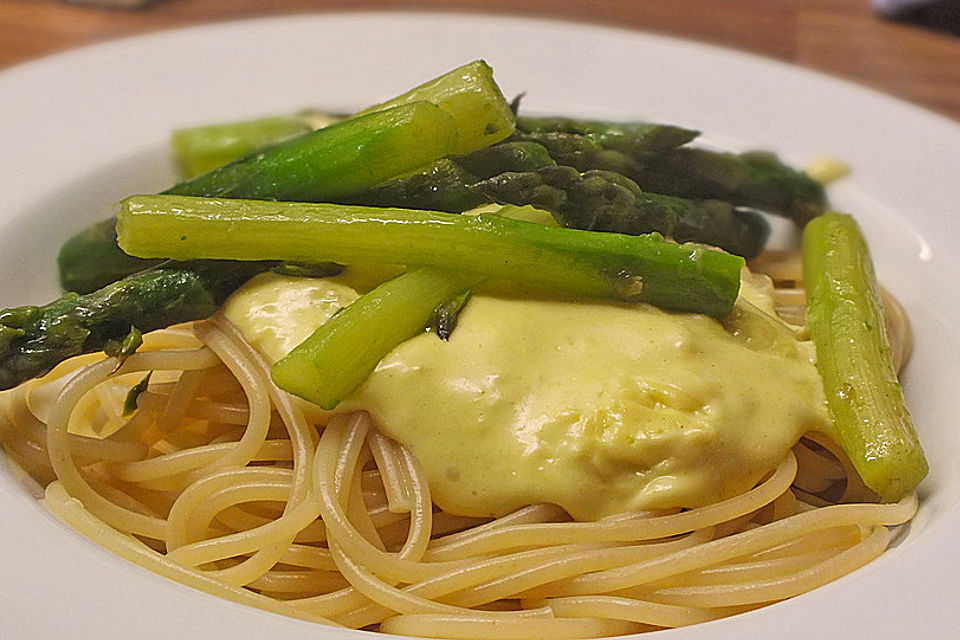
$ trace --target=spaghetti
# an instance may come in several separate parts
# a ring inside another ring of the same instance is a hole
[[[404,447],[380,434],[364,412],[324,413],[278,390],[270,381],[268,365],[222,317],[194,325],[150,334],[143,349],[123,361],[87,356],[65,363],[46,376],[2,395],[2,438],[8,454],[37,483],[47,507],[66,523],[117,554],[183,584],[262,609],[313,621],[424,637],[517,638],[548,635],[558,638],[598,637],[695,624],[753,609],[814,589],[869,562],[889,545],[892,527],[911,519],[917,505],[915,496],[894,504],[876,504],[832,443],[813,434],[803,439],[772,473],[747,492],[702,508],[628,513],[594,522],[575,522],[560,508],[538,503],[497,519],[467,518],[435,508],[418,462]],[[786,315],[802,303],[802,284],[781,276],[778,302]],[[147,372],[154,372],[131,417],[121,413],[125,394]],[[910,349],[904,315],[893,313],[891,334],[901,360]]]

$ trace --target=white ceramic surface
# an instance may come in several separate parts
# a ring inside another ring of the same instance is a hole
[[[948,638],[960,629],[960,554],[955,543],[960,527],[960,441],[951,402],[960,395],[960,344],[957,246],[960,242],[960,125],[878,93],[783,64],[726,50],[633,32],[557,22],[463,15],[350,13],[248,21],[165,32],[92,46],[0,72],[0,306],[42,302],[56,294],[54,256],[60,242],[86,223],[104,216],[122,195],[159,189],[174,179],[164,145],[171,127],[287,111],[309,105],[348,109],[376,102],[473,58],[487,58],[508,95],[526,90],[526,110],[666,121],[702,128],[710,142],[738,149],[771,148],[798,165],[823,155],[845,158],[854,166],[854,174],[831,192],[835,206],[859,215],[873,248],[881,279],[909,309],[918,338],[905,385],[933,471],[922,487],[921,512],[897,546],[863,569],[805,596],[732,619],[656,634],[656,638]],[[0,455],[0,638],[345,638],[362,636],[262,613],[182,587],[120,560],[61,525],[15,482]]]

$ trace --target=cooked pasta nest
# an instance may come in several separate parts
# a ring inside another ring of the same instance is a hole
[[[46,377],[0,395],[0,438],[26,483],[60,519],[115,553],[183,584],[263,609],[308,620],[424,637],[502,638],[606,636],[694,624],[743,612],[803,593],[853,571],[881,553],[918,507],[914,496],[894,504],[878,504],[833,443],[816,433],[805,436],[775,470],[748,492],[699,509],[627,513],[595,522],[575,522],[558,507],[539,503],[494,520],[463,517],[436,508],[417,460],[402,446],[377,432],[366,413],[329,414],[283,393],[271,384],[267,364],[222,317],[147,335],[144,347],[121,364],[97,354],[69,360]],[[778,311],[789,321],[802,325],[803,285],[796,254],[770,252],[753,265],[774,278]],[[893,352],[898,368],[910,352],[910,325],[896,300],[884,295]],[[146,372],[154,372],[135,413],[123,415],[124,398]]]

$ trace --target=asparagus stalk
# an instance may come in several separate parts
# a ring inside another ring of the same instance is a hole
[[[387,181],[351,198],[341,199],[341,203],[375,206],[385,206],[453,212],[462,212],[490,202],[489,198],[473,186],[481,180],[506,171],[529,171],[555,164],[542,145],[529,142],[507,142],[482,149],[468,155],[455,158],[443,158],[416,173]]]
[[[896,501],[911,493],[928,472],[928,466],[904,400],[890,355],[890,346],[872,263],[866,243],[854,219],[849,215],[830,213],[813,220],[805,229],[803,240],[804,273],[807,286],[807,324],[816,348],[818,369],[822,378],[828,406],[833,419],[833,436],[848,456],[866,485],[886,501]]]
[[[506,138],[514,132],[514,115],[494,79],[491,67],[483,60],[476,60],[444,74],[384,103],[371,106],[357,115],[362,115],[417,101],[427,101],[436,105],[454,118],[460,136],[452,152],[459,156],[493,144]]]
[[[540,143],[558,164],[571,166],[581,171],[598,169],[618,172],[633,180],[643,189],[651,192],[690,198],[723,200],[736,205],[755,208],[790,218],[801,226],[826,210],[826,198],[822,185],[804,173],[786,166],[773,154],[767,152],[725,153],[689,147],[641,151],[630,151],[627,141],[615,146],[601,144],[597,137],[569,131],[536,130],[526,131],[521,130],[515,138]],[[633,146],[639,150],[643,145],[637,140]]]
[[[823,186],[808,176],[785,165],[771,152],[750,152],[741,154],[721,153],[695,148],[684,148],[651,155],[642,161],[643,170],[636,180],[643,189],[693,198],[716,198],[738,205],[753,207],[788,217],[801,227],[826,210],[826,199]]]
[[[507,171],[531,171],[556,164],[544,147],[536,143],[520,141],[502,143],[482,149],[468,155],[459,157],[455,160],[471,175],[479,179],[486,179]]]
[[[158,265],[160,260],[145,260],[128,255],[117,246],[116,235],[116,222],[114,217],[89,226],[62,245],[57,258],[61,285],[64,290],[84,294],[91,292],[134,273]]]
[[[769,224],[756,213],[736,209],[728,203],[715,200],[692,200],[641,191],[635,182],[617,173],[604,171],[588,171],[582,174],[569,166],[549,166],[534,172],[508,172],[478,183],[474,188],[500,203],[529,204],[550,210],[561,225],[572,228],[637,235],[657,231],[680,242],[697,242],[710,244],[749,258],[759,255],[769,234]]]
[[[119,243],[126,252],[142,257],[201,258],[244,260],[332,261],[341,263],[366,262],[429,266],[509,279],[530,287],[570,295],[648,302],[666,309],[704,313],[720,317],[728,315],[737,296],[742,258],[692,245],[677,245],[657,235],[635,236],[593,233],[512,220],[496,215],[462,216],[433,212],[322,204],[289,203],[162,196],[136,196],[121,202],[118,218]]]
[[[370,206],[396,207],[431,210],[455,213],[471,209],[489,202],[488,198],[470,186],[479,179],[467,170],[462,164],[451,158],[444,158],[434,162],[416,173],[386,181],[352,197],[338,199],[340,203]]]
[[[460,136],[455,153],[466,153],[504,139],[513,131],[513,114],[493,79],[492,69],[481,59],[462,66],[388,101],[365,109],[359,115],[380,111],[416,101],[431,102],[449,113],[457,122]],[[344,117],[308,110],[299,113],[275,116],[246,121],[179,129],[174,132],[171,140],[177,160],[189,178],[205,173],[255,151],[339,122]]]
[[[698,131],[662,124],[639,122],[617,122],[582,120],[558,117],[547,118],[525,117],[518,117],[516,125],[518,131],[529,134],[574,134],[587,137],[601,147],[631,154],[656,152],[681,146],[693,140],[699,135]]]
[[[70,293],[47,305],[17,307],[0,311],[0,389],[7,389],[47,372],[60,362],[75,355],[98,351],[114,341],[122,341],[131,331],[132,326],[143,332],[210,316],[233,290],[254,274],[269,267],[269,263],[256,262],[219,264],[207,263],[168,263],[113,283],[102,289],[85,295]]]
[[[336,314],[289,354],[274,365],[270,374],[278,386],[326,409],[333,409],[369,376],[383,357],[402,342],[423,331],[439,308],[481,280],[481,276],[427,267],[411,270],[378,286]]]
[[[165,192],[170,194],[307,201],[327,201],[354,194],[390,178],[417,168],[446,155],[470,153],[506,138],[514,129],[513,113],[493,79],[492,70],[484,61],[474,61],[415,88],[387,102],[372,106],[347,120],[279,144],[176,186]]]
[[[513,139],[528,141],[542,145],[557,164],[574,167],[582,172],[595,169],[613,171],[635,180],[642,174],[643,168],[641,161],[635,155],[616,150],[605,148],[591,137],[563,132],[518,132]]]
[[[178,129],[173,132],[171,142],[176,159],[187,178],[192,178],[224,165],[246,155],[289,139],[335,123],[344,118],[326,115],[315,111],[306,111],[301,113],[266,117],[252,120]]]
[[[170,194],[312,201],[321,201],[355,193],[402,173],[415,169],[450,153],[458,143],[457,123],[447,112],[428,102],[416,102],[350,119],[278,145],[178,185],[164,192]]]

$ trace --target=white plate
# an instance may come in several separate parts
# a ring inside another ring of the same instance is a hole
[[[508,95],[526,90],[525,108],[538,111],[667,121],[703,129],[711,142],[735,148],[770,147],[798,165],[824,154],[844,158],[854,166],[854,175],[831,192],[835,206],[858,214],[872,245],[881,278],[909,309],[918,341],[905,386],[933,470],[924,484],[919,515],[900,544],[860,571],[807,595],[739,617],[657,635],[664,638],[953,638],[960,625],[960,552],[955,542],[960,528],[960,437],[952,404],[960,395],[959,267],[955,251],[960,243],[960,125],[894,99],[798,68],[726,50],[633,32],[558,22],[458,15],[350,13],[239,22],[166,32],[89,47],[0,72],[0,175],[3,181],[0,216],[0,306],[43,302],[57,293],[53,258],[60,242],[85,223],[103,217],[121,196],[162,188],[174,179],[164,145],[171,127],[287,111],[307,105],[352,108],[379,101],[470,59],[487,58]],[[339,638],[360,636],[254,611],[180,586],[120,560],[59,524],[14,482],[0,458],[0,636],[7,638]]]

